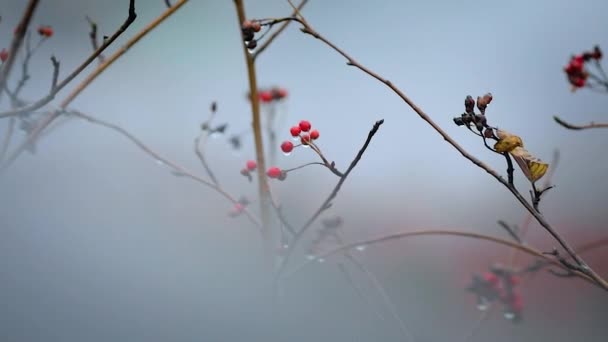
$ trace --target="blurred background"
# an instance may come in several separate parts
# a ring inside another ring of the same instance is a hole
[[[245,217],[227,218],[232,205],[210,189],[177,176],[114,131],[70,118],[38,142],[36,154],[26,153],[0,177],[0,341],[396,341],[405,339],[387,309],[365,303],[337,267],[339,257],[311,265],[287,280],[278,312],[273,312],[268,295],[269,279],[263,270],[259,233]],[[402,89],[463,147],[504,174],[504,158],[487,151],[478,138],[451,120],[462,113],[464,97],[493,92],[494,98],[486,113],[490,124],[520,135],[529,151],[549,163],[556,148],[562,157],[553,177],[555,188],[546,194],[540,206],[545,216],[574,246],[607,237],[608,162],[606,130],[569,131],[554,123],[553,114],[573,123],[608,122],[608,96],[585,90],[572,93],[562,70],[572,55],[599,45],[607,50],[606,1],[484,1],[366,2],[310,0],[302,12],[317,31]],[[305,118],[322,133],[318,144],[339,169],[347,168],[376,119],[386,120],[325,217],[342,216],[344,241],[354,241],[400,231],[427,229],[467,230],[508,238],[496,220],[521,225],[527,213],[503,186],[465,159],[383,85],[344,63],[344,58],[292,25],[257,60],[259,87],[282,86],[290,92],[278,109],[283,124],[277,132],[278,142],[289,138],[288,127]],[[246,70],[233,1],[191,1],[112,66],[70,106],[122,126],[163,156],[205,176],[192,148],[212,101],[218,102],[217,123],[229,123],[227,134],[210,140],[206,148],[208,160],[227,192],[255,199],[258,186],[239,174],[246,160],[254,158],[251,135],[244,136],[242,149],[234,150],[227,141],[230,135],[249,129],[250,121]],[[476,308],[474,296],[465,291],[473,273],[483,272],[495,262],[506,263],[509,249],[486,242],[457,237],[419,237],[372,246],[355,256],[375,274],[416,341],[464,341],[474,331],[471,341],[606,341],[608,302],[606,293],[579,280],[557,278],[542,272],[520,286],[526,309],[519,325],[504,319],[498,306],[485,317]],[[31,24],[52,26],[55,32],[31,60],[31,79],[22,94],[31,101],[47,94],[52,72],[49,56],[54,55],[61,61],[61,76],[66,75],[91,53],[87,15],[99,24],[100,35],[111,35],[127,16],[128,0],[42,1]],[[285,182],[270,182],[292,224],[300,227],[331,191],[338,179],[324,168],[309,167],[290,174]],[[138,19],[105,54],[112,53],[166,8],[162,0],[136,1]],[[26,1],[6,0],[0,4],[0,48],[9,46]],[[249,18],[284,17],[292,12],[284,0],[245,1]],[[278,154],[276,164],[284,169],[317,160],[311,150],[298,149],[289,157]],[[544,251],[557,245],[540,226],[532,222],[527,242]],[[608,277],[607,248],[583,255],[596,271]],[[381,303],[368,277],[351,267],[354,282]],[[518,169],[515,182],[525,196],[530,185]],[[19,77],[20,58],[10,83],[12,88]],[[291,268],[306,260],[304,253],[295,256]],[[0,101],[0,111],[9,108],[6,95]],[[314,238],[317,222],[306,237]],[[520,256],[521,266],[533,260]],[[95,67],[93,63],[74,84]],[[58,94],[59,102],[71,87]]]

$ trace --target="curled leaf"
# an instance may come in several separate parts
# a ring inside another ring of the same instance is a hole
[[[510,152],[517,147],[523,147],[523,142],[520,137],[502,130],[496,130],[496,134],[499,140],[494,146],[494,149],[498,152]]]
[[[526,177],[533,183],[542,178],[548,169],[549,165],[546,163],[530,154],[527,150],[522,147],[515,147],[510,153],[513,157],[519,166]]]

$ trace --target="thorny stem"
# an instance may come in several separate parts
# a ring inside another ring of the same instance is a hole
[[[268,180],[265,173],[266,167],[265,163],[261,124],[259,99],[255,64],[252,56],[243,42],[243,35],[241,30],[241,43],[247,67],[248,75],[250,100],[252,115],[252,127],[254,135],[254,140],[258,169],[263,171],[258,172],[258,184],[261,216],[262,220],[262,232],[264,243],[264,254],[270,266],[273,262],[274,244],[270,225],[269,204],[269,189]],[[238,19],[238,27],[240,28],[246,17],[243,0],[234,0]]]
[[[39,3],[39,0],[29,0],[29,1],[25,10],[22,18],[18,25],[10,47],[8,59],[3,63],[0,69],[0,99],[1,101],[2,94],[7,85],[7,82],[15,60],[16,60],[18,52],[23,42],[28,27],[35,11]]]
[[[524,198],[518,190],[494,170],[464,149],[407,96],[390,81],[362,65],[341,49],[314,30],[299,13],[300,18],[294,17],[277,19],[272,22],[278,22],[286,20],[291,20],[299,22],[302,26],[301,31],[319,40],[344,57],[347,61],[347,65],[354,67],[374,78],[388,87],[425,121],[447,142],[455,148],[462,156],[470,161],[475,165],[484,170],[493,177],[510,191],[522,205],[525,209],[529,211],[539,223],[564,249],[573,259],[599,286],[608,292],[608,282],[605,280],[590,267],[585,262],[574,250],[569,244],[548,222],[541,213],[535,210],[533,206]]]
[[[278,281],[285,270],[292,255],[299,241],[307,230],[323,211],[327,210],[331,205],[331,201],[336,197],[339,191],[351,172],[357,164],[366,150],[373,137],[384,122],[384,120],[378,120],[374,125],[370,131],[364,144],[357,154],[332,191],[326,199],[294,236],[290,246],[278,269],[275,280]]]
[[[608,128],[608,123],[596,123],[592,122],[588,124],[580,125],[571,124],[556,116],[553,116],[554,120],[559,124],[564,127],[568,129],[575,130],[579,130],[595,128]]]
[[[87,121],[91,123],[105,127],[115,131],[119,133],[127,138],[143,151],[155,159],[160,161],[172,169],[181,176],[187,177],[200,183],[214,190],[234,204],[239,203],[238,199],[234,198],[228,193],[216,184],[203,179],[186,169],[163,157],[157,153],[133,135],[123,128],[119,126],[93,117],[78,111],[70,111],[69,114],[76,117]],[[246,208],[244,208],[244,212],[253,224],[261,228],[261,224],[257,218]]]
[[[133,37],[120,49],[102,63],[65,98],[60,105],[61,109],[64,109],[86,88],[104,71],[115,61],[123,55],[135,44],[170,16],[189,0],[181,0],[147,25]],[[55,111],[48,114],[35,128],[26,138],[24,142],[18,147],[4,164],[0,166],[0,172],[9,167],[28,146],[34,142],[43,131],[47,127],[63,112]],[[107,39],[97,52],[92,55],[93,59],[100,53],[128,27],[132,21],[130,13],[129,17],[121,27],[112,37]]]

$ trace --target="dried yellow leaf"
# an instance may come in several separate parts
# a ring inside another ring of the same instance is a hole
[[[523,142],[520,137],[502,130],[496,130],[496,134],[499,140],[495,143],[494,148],[497,152],[510,152],[517,147],[523,147]]]
[[[527,150],[522,147],[517,147],[512,149],[510,153],[521,169],[524,174],[531,182],[535,182],[544,176],[544,175],[548,169],[549,165],[541,160],[531,155]]]

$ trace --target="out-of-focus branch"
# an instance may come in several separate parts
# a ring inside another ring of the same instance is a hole
[[[255,63],[247,47],[243,42],[244,37],[241,29],[241,43],[246,63],[248,75],[250,100],[252,116],[252,127],[254,135],[254,139],[257,167],[258,165],[258,186],[260,207],[262,222],[262,233],[264,241],[264,253],[269,265],[273,263],[274,246],[270,224],[270,201],[268,180],[265,173],[266,168],[262,135],[259,99]],[[242,0],[233,0],[236,8],[239,29],[247,18],[245,12],[244,4]]]
[[[23,41],[32,17],[39,3],[39,0],[29,0],[21,20],[17,27],[10,47],[8,59],[3,63],[0,69],[0,99],[5,88],[6,88],[8,79],[18,53]]]
[[[365,239],[356,242],[345,244],[339,247],[332,249],[317,256],[317,258],[327,258],[339,253],[353,249],[359,246],[368,246],[380,243],[418,236],[450,236],[471,238],[493,242],[499,244],[516,249],[529,255],[537,257],[544,260],[549,264],[560,268],[566,271],[572,271],[578,277],[600,288],[604,288],[600,284],[596,282],[588,275],[580,271],[568,269],[557,260],[546,255],[542,252],[532,247],[526,246],[510,240],[492,236],[485,235],[477,233],[453,230],[417,230],[386,235],[377,238]],[[284,276],[286,278],[294,275],[313,262],[308,260],[303,263]]]
[[[163,157],[149,147],[125,129],[119,126],[93,117],[78,111],[73,110],[68,113],[75,117],[85,120],[89,122],[112,130],[119,133],[127,138],[143,151],[155,159],[160,161],[172,169],[178,174],[196,181],[210,188],[218,193],[234,204],[240,203],[239,201],[217,185],[201,178],[188,170]],[[260,221],[246,208],[242,210],[247,216],[256,226],[261,227]]]
[[[592,122],[588,124],[579,125],[571,124],[556,116],[553,116],[554,120],[559,124],[564,127],[568,129],[575,130],[579,130],[595,128],[608,128],[608,123],[596,123]]]
[[[181,0],[147,25],[133,37],[120,49],[102,63],[65,98],[60,104],[60,108],[64,109],[105,70],[114,62],[123,55],[134,45],[150,32],[174,13],[189,0]],[[26,138],[24,142],[15,150],[3,165],[0,165],[0,172],[4,170],[14,162],[23,151],[34,142],[43,131],[47,127],[58,117],[61,115],[62,111],[54,111],[47,115]],[[98,51],[100,53],[115,38],[116,34],[105,41]],[[118,34],[122,32],[119,28]],[[123,26],[129,21],[127,20]]]
[[[75,78],[110,45],[135,21],[136,17],[134,0],[130,0],[130,4],[127,18],[117,31],[109,38],[104,43],[70,74],[60,82],[57,85],[49,94],[33,103],[22,107],[13,109],[2,113],[0,113],[0,118],[18,115],[24,113],[34,111],[44,106],[54,99],[57,93],[61,91],[66,86]]]

